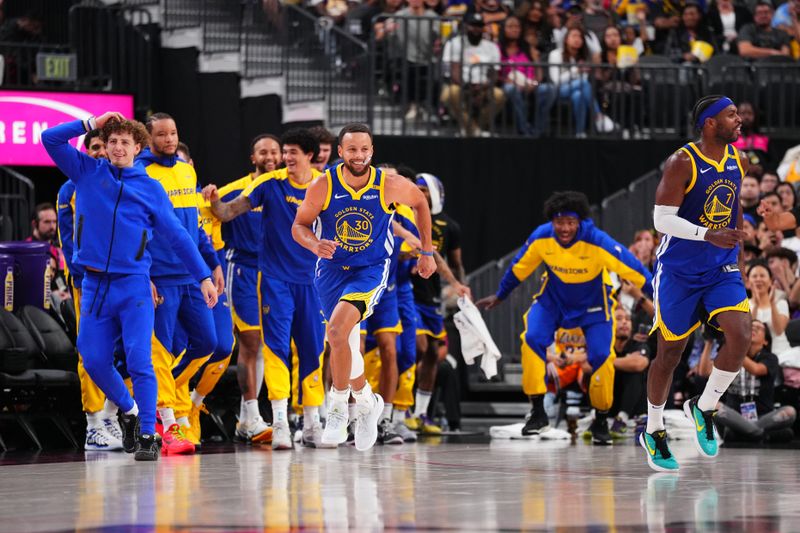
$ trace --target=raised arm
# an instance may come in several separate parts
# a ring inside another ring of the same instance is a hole
[[[219,190],[216,185],[211,184],[202,189],[202,193],[204,198],[210,202],[211,210],[218,219],[223,222],[227,222],[240,215],[250,211],[252,208],[250,198],[244,194],[241,194],[229,202],[223,202],[220,197]]]

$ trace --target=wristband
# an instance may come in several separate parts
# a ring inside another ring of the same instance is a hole
[[[427,252],[423,250],[420,250],[420,255],[425,256],[432,257],[434,256],[434,252],[433,251]]]

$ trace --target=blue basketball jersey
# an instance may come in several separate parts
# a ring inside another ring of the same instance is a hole
[[[355,191],[346,183],[342,174],[343,165],[340,164],[326,171],[328,194],[319,217],[317,230],[321,238],[339,242],[338,246],[331,260],[320,260],[320,266],[335,266],[339,267],[364,266],[378,264],[391,256],[394,249],[394,237],[391,223],[394,215],[394,206],[387,204],[384,197],[385,174],[380,170],[370,166],[367,184],[360,191]]]
[[[690,157],[692,172],[691,180],[685,191],[685,196],[677,215],[694,224],[711,229],[735,228],[737,223],[741,182],[744,175],[738,152],[732,145],[727,145],[725,155],[722,160],[718,163],[704,156],[694,143],[689,143],[680,149]],[[717,272],[724,266],[737,264],[739,249],[738,245],[731,249],[720,248],[708,242],[682,239],[666,234],[657,251],[657,260],[660,265],[676,274],[687,277],[702,277],[706,274]]]

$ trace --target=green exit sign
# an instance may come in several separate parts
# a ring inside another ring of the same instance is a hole
[[[36,54],[37,76],[38,80],[53,81],[75,81],[77,77],[77,60],[75,54],[61,54],[41,52]]]

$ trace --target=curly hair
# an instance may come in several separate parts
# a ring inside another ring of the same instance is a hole
[[[588,199],[584,193],[577,191],[556,191],[544,202],[544,215],[547,220],[551,220],[555,217],[557,213],[567,211],[576,213],[581,220],[589,218],[590,212],[590,207]]]
[[[319,154],[319,143],[317,139],[308,129],[302,128],[293,128],[284,133],[281,137],[281,146],[290,145],[298,145],[304,154],[312,153],[312,160],[316,159]]]
[[[148,146],[150,138],[144,124],[134,120],[125,120],[121,122],[114,120],[109,120],[100,131],[100,138],[107,143],[109,138],[112,134],[129,134],[133,137],[134,143],[139,144],[143,147]]]

